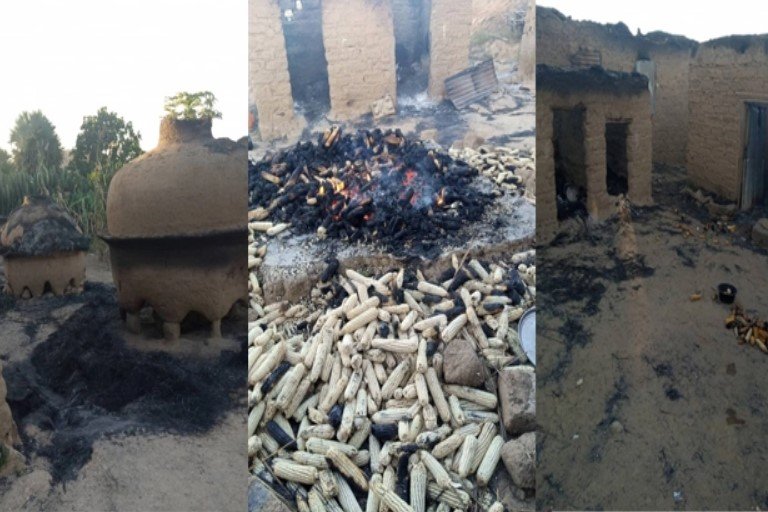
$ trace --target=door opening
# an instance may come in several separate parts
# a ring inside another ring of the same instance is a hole
[[[553,137],[555,168],[555,181],[557,205],[557,216],[560,221],[574,216],[586,217],[587,213],[586,206],[587,188],[584,127],[585,110],[582,106],[571,109],[553,109]]]
[[[606,184],[608,194],[613,195],[628,194],[628,188],[627,135],[628,137],[629,122],[625,121],[619,122],[608,122],[605,126],[606,152]]]
[[[741,208],[746,210],[756,206],[768,206],[768,143],[768,104],[752,103],[747,103],[746,132],[744,154],[744,167],[742,185]]]

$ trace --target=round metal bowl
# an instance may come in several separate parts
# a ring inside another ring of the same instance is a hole
[[[518,325],[518,333],[522,348],[532,365],[536,366],[536,315],[535,306],[525,312],[520,319]]]

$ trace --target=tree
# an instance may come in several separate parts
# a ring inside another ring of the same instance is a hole
[[[0,148],[0,175],[10,173],[13,168],[13,165],[10,159],[10,154],[6,151]]]
[[[39,110],[32,112],[22,112],[17,119],[9,140],[12,146],[13,162],[16,169],[24,172],[33,173],[43,169],[59,169],[62,159],[62,150],[60,141],[51,122]]]
[[[126,122],[114,112],[109,112],[106,107],[101,107],[95,116],[88,116],[84,118],[78,134],[69,167],[84,174],[100,173],[110,175],[121,167],[127,162],[142,154],[142,150],[140,146],[141,134],[134,131],[132,123]]]
[[[166,98],[165,105],[167,116],[180,120],[213,119],[217,119],[221,118],[221,112],[213,108],[216,101],[214,94],[208,91],[202,91],[194,93],[181,92],[170,98]]]

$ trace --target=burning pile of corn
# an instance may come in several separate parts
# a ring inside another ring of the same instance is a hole
[[[751,318],[740,308],[736,306],[732,309],[731,314],[726,318],[725,322],[726,328],[732,329],[740,344],[748,343],[759,348],[763,353],[768,353],[768,323],[755,318]]]
[[[521,170],[531,173],[535,172],[535,164],[533,158],[518,149],[503,147],[495,147],[484,145],[476,149],[468,148],[457,149],[452,147],[449,151],[451,157],[462,160],[478,170],[480,174],[495,182],[500,188],[510,191],[515,191],[524,187],[524,183]]]
[[[499,431],[499,400],[495,391],[445,382],[444,351],[451,343],[471,343],[485,364],[485,372],[527,362],[514,327],[525,309],[531,306],[535,297],[534,251],[514,255],[508,264],[484,264],[474,259],[465,264],[454,257],[452,267],[433,283],[420,273],[402,269],[370,278],[350,269],[342,272],[336,259],[331,261],[305,304],[262,304],[251,296],[258,315],[249,325],[249,389],[248,446],[251,471],[300,511],[416,511],[478,508],[500,512],[504,509],[488,486],[501,455],[504,433]]]

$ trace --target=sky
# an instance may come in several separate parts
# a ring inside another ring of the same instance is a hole
[[[10,151],[9,137],[17,116],[24,111],[41,110],[54,125],[64,148],[73,149],[84,116],[95,114],[102,105],[132,123],[142,136],[141,147],[147,151],[156,146],[165,98],[181,91],[192,92],[206,90],[213,92],[223,117],[213,122],[213,136],[237,139],[247,134],[247,86],[248,4],[246,0],[66,0],[26,0],[0,2],[0,148]]]
[[[724,36],[738,34],[757,34],[768,33],[768,19],[765,1],[749,0],[730,0],[726,2],[711,2],[700,0],[650,0],[636,1],[600,0],[538,0],[536,5],[556,8],[560,12],[577,20],[590,20],[602,23],[624,22],[634,35],[638,28],[644,33],[660,30],[678,35],[682,35],[700,42]]]

